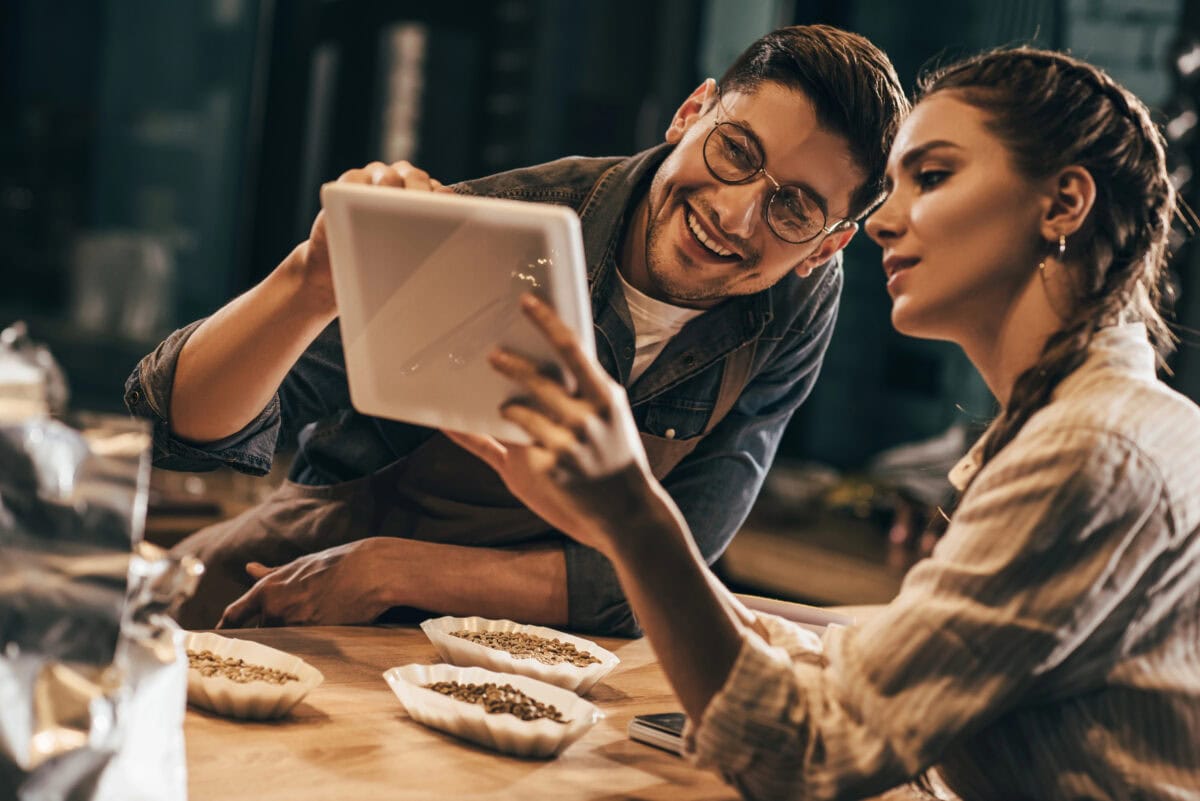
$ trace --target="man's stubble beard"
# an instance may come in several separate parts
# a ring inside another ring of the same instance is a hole
[[[644,258],[647,275],[662,296],[668,299],[689,302],[707,302],[745,293],[729,291],[728,280],[722,279],[719,283],[710,281],[699,287],[686,282],[686,276],[680,276],[679,272],[697,268],[683,266],[668,252],[669,248],[663,242],[668,221],[659,219],[661,209],[653,208],[654,187],[647,202],[646,239]],[[735,264],[729,264],[731,275],[754,269],[759,260],[758,256],[754,255]],[[694,190],[676,190],[674,206],[686,218],[687,209],[686,202],[693,194]],[[700,213],[704,213],[703,204],[697,204]],[[683,224],[687,227],[685,218]]]

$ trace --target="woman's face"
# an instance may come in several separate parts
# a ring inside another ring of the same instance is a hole
[[[916,106],[896,138],[886,169],[891,188],[888,199],[868,220],[865,230],[883,249],[883,265],[889,293],[893,300],[892,321],[897,330],[909,335],[960,342],[996,334],[1030,280],[1036,280],[1037,265],[1042,255],[1039,222],[1048,200],[1035,183],[1018,173],[1004,144],[986,129],[984,113],[948,92],[932,94]]]

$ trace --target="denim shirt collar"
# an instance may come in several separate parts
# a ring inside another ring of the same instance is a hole
[[[651,175],[671,152],[673,145],[663,144],[613,164],[601,175],[579,212],[581,221],[599,345],[606,342],[611,349],[611,354],[600,354],[601,362],[615,361],[605,365],[622,382],[627,380],[633,357],[633,331],[628,311],[613,272],[627,215],[640,200],[639,191],[646,191]],[[634,406],[667,390],[760,336],[773,318],[775,286],[752,295],[733,297],[697,317],[670,341],[660,356],[630,390],[630,399]]]

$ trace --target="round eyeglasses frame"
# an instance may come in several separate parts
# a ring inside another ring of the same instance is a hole
[[[707,169],[716,180],[728,185],[743,185],[753,182],[761,174],[772,184],[773,188],[764,207],[764,218],[772,233],[781,240],[790,244],[803,244],[811,241],[823,234],[832,234],[852,221],[847,218],[838,219],[832,224],[828,224],[828,216],[809,190],[797,185],[783,185],[765,170],[766,159],[761,145],[753,133],[740,124],[730,121],[717,120],[704,140],[702,155]],[[797,239],[786,236],[780,232],[773,217],[776,200],[782,195],[785,189],[797,192],[809,198],[811,203],[821,214],[821,223],[810,234]],[[752,153],[758,163],[743,177],[727,177],[716,170],[710,159],[709,152],[713,136],[720,132],[723,138],[729,139],[726,131],[736,132],[739,137],[753,144]]]

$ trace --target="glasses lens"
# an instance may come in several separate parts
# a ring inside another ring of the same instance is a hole
[[[826,217],[820,205],[810,193],[800,187],[788,185],[780,187],[771,200],[768,210],[768,219],[775,233],[786,241],[794,243],[805,242],[817,236],[823,229],[826,223]]]
[[[721,180],[731,182],[737,182],[745,180],[756,174],[763,164],[762,153],[755,139],[739,125],[732,123],[718,123],[706,139],[704,152],[706,163],[715,176]]]

